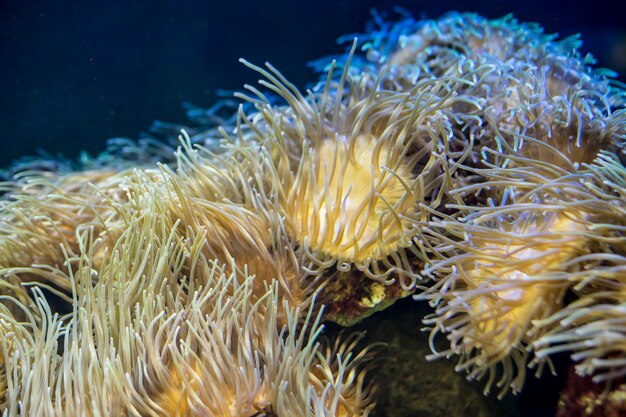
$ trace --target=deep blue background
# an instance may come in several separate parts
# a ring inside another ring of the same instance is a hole
[[[307,2],[287,1],[194,1],[154,0],[150,1],[0,0],[0,137],[2,141],[0,168],[19,156],[35,154],[39,149],[75,157],[81,149],[96,153],[102,151],[106,138],[123,136],[135,138],[156,119],[184,122],[183,101],[207,107],[214,101],[216,89],[238,90],[243,84],[256,82],[258,76],[238,63],[239,56],[259,64],[269,60],[297,85],[302,86],[313,79],[305,63],[321,56],[339,52],[335,39],[342,34],[361,31],[370,17],[370,7],[388,11],[396,4],[408,9],[417,17],[435,18],[450,10],[475,11],[492,18],[512,12],[521,20],[539,22],[549,31],[565,35],[581,32],[585,41],[585,51],[593,51],[602,65],[626,72],[626,30],[622,14],[617,11],[618,0],[516,1],[409,1],[385,2],[369,0],[356,1],[316,0]]]

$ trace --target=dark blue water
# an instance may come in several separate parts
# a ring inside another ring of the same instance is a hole
[[[258,76],[237,62],[239,56],[260,64],[268,60],[298,86],[303,87],[314,77],[306,65],[308,61],[343,50],[334,40],[342,34],[362,31],[371,17],[370,8],[388,12],[397,4],[418,17],[435,18],[448,11],[475,11],[489,17],[497,17],[511,12],[522,21],[538,21],[549,32],[558,32],[564,36],[580,32],[585,42],[584,50],[593,52],[601,65],[626,73],[626,27],[614,1],[527,1],[523,2],[485,1],[338,1],[326,0],[306,2],[283,1],[175,1],[159,0],[131,2],[57,0],[53,1],[0,0],[0,136],[3,142],[0,167],[21,156],[37,154],[38,150],[75,157],[81,149],[93,154],[102,151],[106,139],[112,137],[140,137],[155,119],[184,122],[183,101],[206,107],[216,101],[216,91],[241,89],[244,83],[255,83]]]

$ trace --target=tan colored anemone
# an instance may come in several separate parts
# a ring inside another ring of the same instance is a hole
[[[307,320],[301,330],[305,335],[297,336],[298,312],[292,312],[288,326],[282,329],[283,336],[279,335],[275,322],[268,325],[262,313],[256,310],[267,302],[266,298],[249,310],[248,326],[257,326],[258,335],[241,334],[249,330],[233,330],[222,324],[218,325],[226,334],[226,343],[221,346],[211,340],[214,326],[211,322],[199,331],[201,351],[193,354],[189,345],[183,346],[167,367],[161,369],[167,379],[165,385],[158,386],[153,408],[157,415],[168,416],[172,415],[193,416],[204,413],[213,415],[246,417],[253,414],[308,416],[317,413],[329,416],[367,416],[373,407],[371,386],[364,382],[363,362],[368,355],[364,352],[351,359],[356,346],[349,340],[337,344],[337,350],[324,350],[314,345],[315,333],[319,322],[312,323]],[[235,332],[232,338],[228,336],[228,332]]]
[[[453,79],[456,98],[441,110],[455,121],[453,129],[458,140],[474,144],[472,159],[479,162],[484,145],[492,149],[510,148],[512,154],[553,164],[574,173],[581,163],[591,163],[601,149],[623,153],[626,119],[623,91],[613,86],[608,71],[593,68],[594,59],[579,52],[582,42],[575,36],[558,40],[556,35],[544,34],[542,28],[534,24],[520,23],[510,15],[493,21],[471,13],[451,13],[439,19],[416,23],[408,20],[397,25],[389,39],[378,33],[371,34],[375,40],[364,44],[371,56],[381,56],[373,70],[366,66],[364,73],[372,72],[384,65],[389,67],[381,84],[390,90],[405,91],[426,80],[440,84]],[[542,142],[557,152],[547,151],[545,146],[537,146],[536,142]]]
[[[33,173],[10,184],[5,185],[11,198],[0,202],[0,266],[3,275],[20,273],[20,268],[29,267],[34,264],[56,267],[66,267],[66,253],[70,258],[69,263],[80,252],[79,237],[91,234],[96,238],[94,242],[97,246],[113,246],[122,225],[118,209],[126,200],[125,190],[120,184],[123,180],[125,174],[111,170],[94,170],[67,174],[40,174]],[[65,290],[69,289],[69,282],[53,282],[56,286]],[[102,254],[94,253],[93,264],[99,264]]]
[[[601,86],[585,89],[579,85],[570,85],[570,90],[555,98],[548,93],[545,85],[545,68],[537,69],[531,68],[525,72],[524,77],[516,81],[508,88],[510,95],[506,100],[495,101],[485,113],[485,118],[493,128],[493,136],[490,141],[482,141],[487,147],[503,153],[507,157],[512,155],[510,167],[527,167],[542,162],[559,168],[570,173],[575,172],[585,163],[592,163],[602,150],[614,151],[621,145],[625,115],[621,111],[613,112],[608,99],[601,99],[605,94]],[[520,158],[526,158],[531,161],[526,163]]]
[[[7,412],[57,416],[95,416],[103,414],[161,416],[189,416],[206,415],[247,417],[259,412],[289,415],[367,416],[373,406],[372,389],[364,381],[364,367],[368,353],[352,356],[347,351],[355,348],[351,339],[336,350],[322,351],[317,339],[322,327],[310,308],[301,328],[299,310],[285,306],[287,324],[283,327],[278,323],[279,285],[267,282],[266,293],[259,295],[253,290],[255,277],[239,277],[236,272],[227,274],[224,266],[202,256],[210,238],[206,235],[189,238],[178,236],[178,221],[170,224],[168,213],[146,202],[146,212],[134,211],[124,232],[98,270],[92,265],[89,251],[80,255],[76,269],[68,272],[58,269],[54,272],[72,282],[73,311],[65,318],[52,315],[42,294],[36,298],[42,321],[33,320],[25,327],[27,334],[22,343],[2,345],[6,357],[13,358],[7,365]],[[143,196],[157,205],[161,200],[157,193]],[[47,270],[34,266],[30,272],[34,275]]]
[[[279,283],[281,296],[293,307],[307,308],[311,301],[311,296],[320,284],[317,280],[306,279],[301,269],[301,263],[286,232],[284,222],[280,215],[263,204],[265,200],[256,194],[253,188],[239,177],[238,173],[230,170],[235,168],[222,166],[203,153],[203,148],[192,149],[184,133],[185,153],[179,153],[180,162],[175,172],[167,167],[162,167],[162,175],[158,182],[138,183],[140,187],[145,187],[142,194],[162,194],[163,209],[169,218],[179,220],[178,233],[190,239],[206,236],[206,243],[203,247],[202,257],[217,260],[230,272],[257,277],[254,281],[255,291],[263,295],[266,291],[265,285],[275,280]],[[219,179],[211,183],[211,173],[218,173],[224,178],[231,178],[228,184],[220,183]],[[197,285],[203,284],[201,276],[196,276]],[[137,210],[144,204],[138,200]],[[279,310],[283,309],[283,304],[279,302]],[[222,196],[218,190],[224,191]],[[278,315],[284,318],[282,312]]]
[[[592,377],[595,382],[611,382],[626,374],[626,339],[624,329],[626,321],[626,245],[626,169],[615,155],[603,151],[594,163],[584,166],[588,174],[583,183],[588,204],[588,213],[593,233],[589,242],[589,254],[576,260],[580,267],[568,277],[572,285],[572,291],[578,298],[552,316],[537,323],[544,331],[544,335],[533,343],[538,363],[558,352],[570,352],[579,375]]]
[[[0,212],[0,273],[5,280],[21,281],[42,280],[68,302],[72,283],[67,277],[52,272],[57,269],[76,271],[79,253],[89,251],[92,264],[96,269],[115,251],[132,251],[118,243],[132,221],[144,222],[148,212],[154,211],[163,215],[164,226],[175,229],[178,237],[191,239],[208,236],[207,245],[203,246],[203,256],[207,259],[214,259],[228,267],[235,265],[238,273],[258,276],[255,284],[260,295],[266,292],[265,284],[277,279],[281,286],[281,296],[289,300],[291,306],[307,306],[319,282],[315,280],[305,280],[279,215],[258,205],[249,185],[241,179],[230,163],[200,149],[192,149],[187,134],[183,133],[176,171],[163,164],[157,169],[139,169],[120,172],[110,171],[92,171],[77,173],[46,175],[31,174],[30,180],[13,183],[13,201],[8,201]],[[30,273],[32,266],[43,266],[35,276]],[[201,276],[197,276],[197,285],[202,284]]]
[[[580,369],[596,369],[598,379],[610,379],[624,372],[620,364],[624,355],[619,339],[591,342],[591,338],[612,320],[616,325],[616,336],[620,334],[615,302],[625,285],[626,241],[623,236],[625,183],[624,168],[615,155],[603,151],[593,164],[583,164],[576,176],[565,172],[555,180],[543,176],[543,161],[534,161],[540,170],[514,168],[485,170],[483,187],[505,187],[499,201],[491,198],[488,206],[458,207],[460,214],[440,217],[440,221],[427,223],[424,232],[433,245],[433,262],[425,271],[435,277],[436,283],[419,297],[430,301],[437,306],[435,313],[426,319],[434,335],[443,331],[451,343],[449,349],[437,351],[433,343],[433,358],[456,354],[461,355],[457,369],[467,371],[469,378],[487,378],[486,390],[497,384],[501,396],[510,388],[517,393],[523,386],[527,364],[537,365],[540,373],[552,353],[571,350],[575,359],[583,359]],[[580,300],[564,306],[564,293],[571,290]],[[533,349],[538,350],[531,360]]]
[[[319,273],[335,265],[342,270],[354,268],[373,278],[388,284],[398,278],[404,289],[413,288],[416,280],[414,253],[415,222],[427,214],[419,206],[437,207],[450,179],[444,155],[448,146],[447,119],[438,111],[449,97],[436,95],[430,90],[444,87],[423,85],[405,93],[360,91],[360,84],[352,84],[345,69],[340,80],[335,80],[331,70],[326,84],[318,95],[303,96],[270,65],[267,70],[245,63],[267,78],[261,84],[281,95],[289,106],[269,106],[261,92],[249,87],[259,98],[244,97],[256,104],[258,113],[242,116],[236,139],[229,139],[245,149],[244,165],[255,167],[250,177],[261,171],[266,180],[257,181],[267,205],[283,214],[286,230],[312,264],[308,268]]]
[[[511,15],[491,20],[472,13],[450,13],[442,18],[414,24],[402,29],[411,32],[405,34],[393,45],[388,45],[388,40],[384,39],[375,46],[367,45],[371,48],[391,48],[384,62],[392,68],[392,73],[400,80],[395,80],[396,85],[412,85],[408,81],[417,75],[442,77],[455,75],[463,77],[485,63],[506,68],[507,82],[499,83],[496,77],[492,77],[489,83],[492,87],[508,85],[508,80],[514,84],[525,77],[528,70],[536,74],[543,73],[542,87],[552,98],[560,96],[566,97],[574,86],[581,90],[597,89],[610,94],[605,71],[594,72],[588,68],[593,61],[589,56],[582,56],[579,50],[583,44],[578,36],[557,40],[557,35],[544,33],[543,28],[533,23],[520,23]],[[498,98],[501,92],[495,87],[487,93]],[[405,73],[400,72],[408,68]]]
[[[446,231],[466,236],[463,242],[451,243],[459,248],[459,253],[445,260],[435,261],[429,273],[442,274],[437,283],[420,296],[437,304],[436,312],[425,320],[434,334],[445,332],[450,342],[450,349],[433,353],[433,358],[455,353],[461,356],[456,369],[468,371],[468,378],[479,379],[488,376],[485,390],[489,391],[493,384],[499,386],[501,396],[511,388],[517,393],[523,385],[528,357],[526,346],[536,338],[537,329],[532,325],[533,321],[547,317],[561,308],[563,295],[569,284],[566,278],[567,262],[587,250],[587,239],[581,238],[587,231],[586,221],[580,214],[560,212],[541,214],[531,205],[519,205],[506,208],[507,214],[503,208],[483,211],[469,224],[444,223]],[[498,222],[490,226],[489,217],[502,217]]]

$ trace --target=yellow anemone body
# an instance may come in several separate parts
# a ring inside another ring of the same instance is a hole
[[[484,249],[483,259],[477,262],[475,271],[470,278],[477,287],[502,287],[489,292],[485,296],[472,299],[470,303],[471,315],[480,335],[478,345],[490,354],[508,352],[524,335],[533,319],[541,318],[548,310],[553,310],[561,304],[560,300],[567,284],[541,280],[541,275],[562,270],[564,263],[583,251],[586,241],[578,235],[585,233],[585,224],[563,215],[559,215],[543,226],[537,236],[544,235],[548,238],[539,241],[535,240],[532,245],[496,245]],[[538,230],[526,230],[522,234],[536,234]],[[500,258],[494,266],[493,257]]]
[[[408,245],[412,223],[409,219],[415,210],[416,198],[406,187],[413,182],[411,170],[405,163],[395,163],[395,167],[387,168],[391,153],[387,145],[383,146],[370,135],[359,135],[351,147],[346,140],[326,140],[308,156],[304,158],[301,181],[297,183],[290,202],[290,217],[294,220],[297,239],[315,251],[352,262],[363,263],[371,259],[381,259]]]

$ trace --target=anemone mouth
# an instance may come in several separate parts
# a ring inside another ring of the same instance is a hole
[[[407,184],[413,183],[414,179],[408,164],[402,162],[392,169],[386,167],[390,150],[383,148],[370,136],[362,135],[354,140],[354,149],[352,157],[345,141],[324,141],[321,146],[311,151],[310,157],[305,157],[301,169],[302,175],[293,188],[286,211],[297,240],[308,245],[314,251],[330,255],[349,262],[364,262],[370,258],[380,259],[409,244],[418,200]]]

